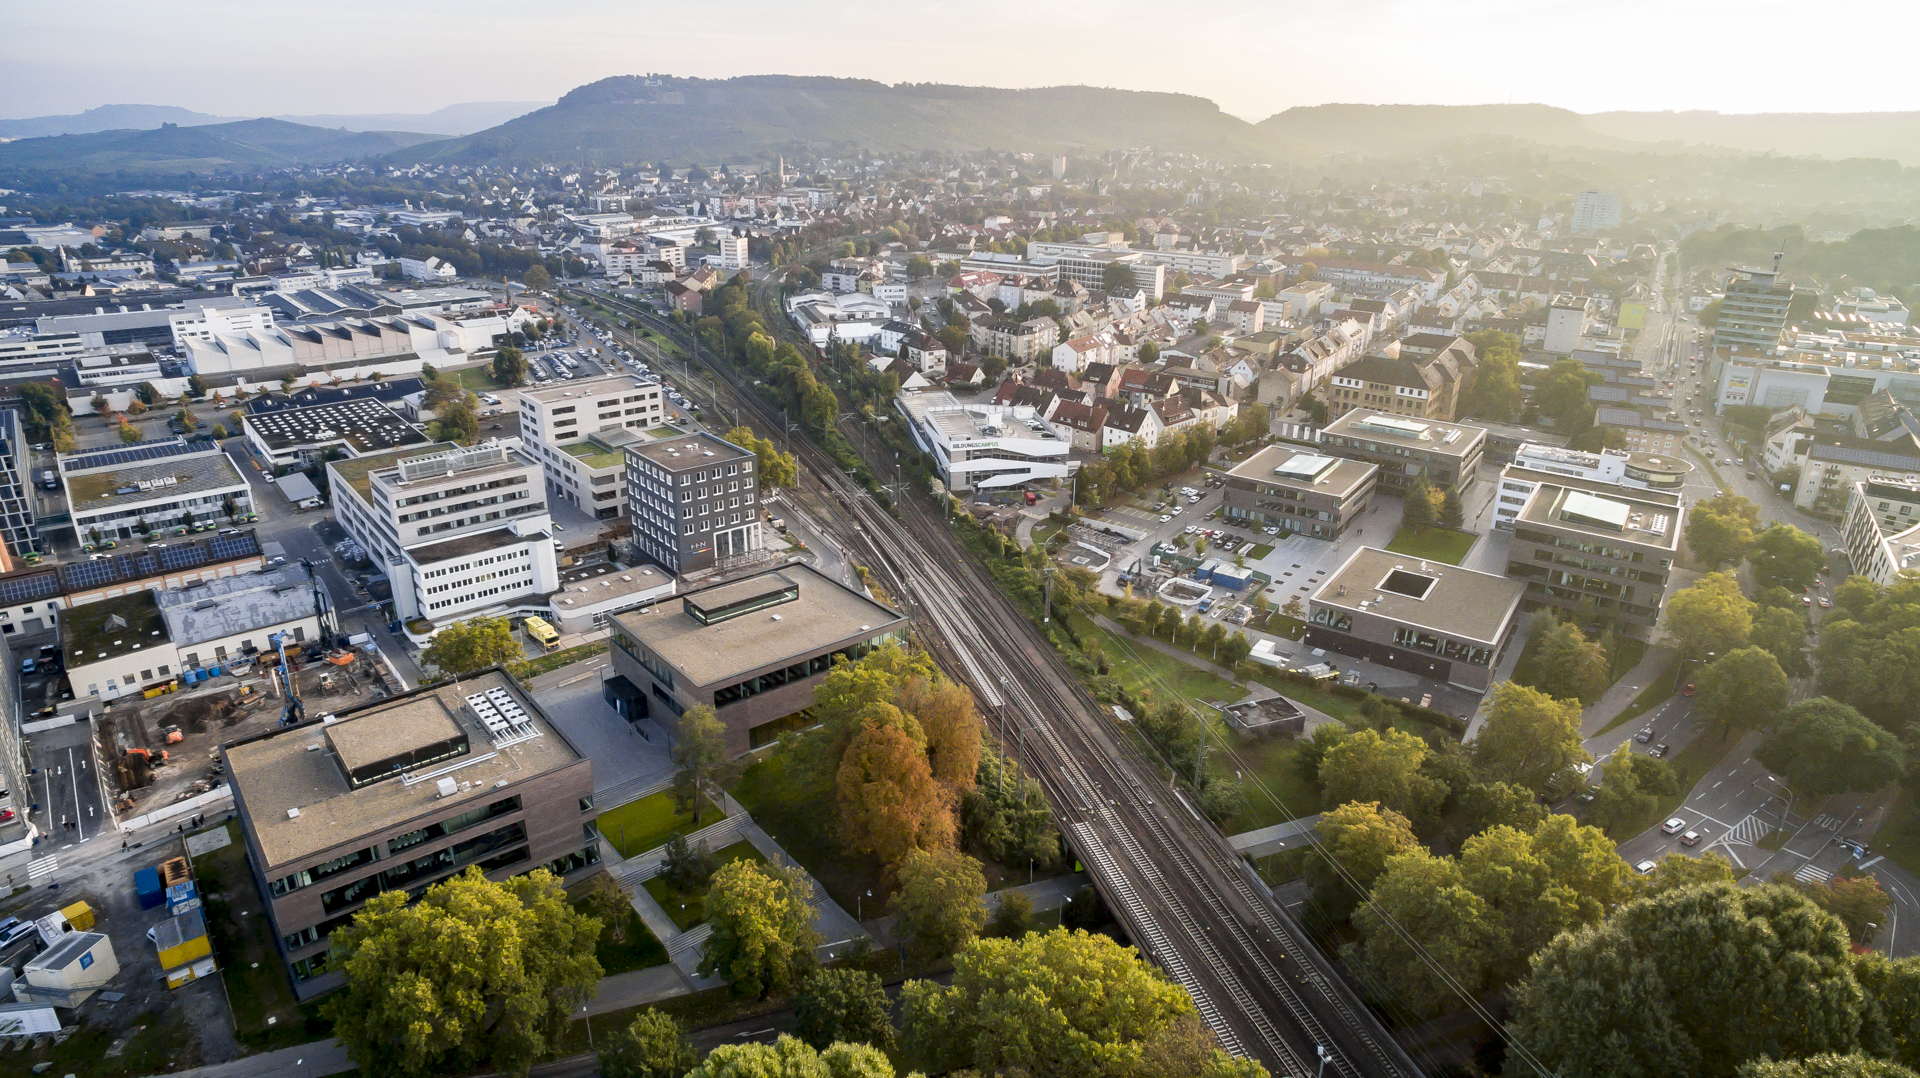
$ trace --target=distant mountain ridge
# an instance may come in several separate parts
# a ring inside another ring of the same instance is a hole
[[[604,79],[572,90],[555,104],[487,130],[399,155],[401,159],[468,163],[564,160],[598,163],[742,159],[792,147],[882,151],[1015,149],[1036,152],[1082,152],[1148,145],[1171,151],[1203,152],[1229,158],[1266,159],[1269,150],[1253,127],[1200,97],[1079,86],[1015,89],[916,84],[891,86],[870,80],[770,75],[719,80],[629,76]]]
[[[146,131],[109,131],[26,139],[0,144],[0,167],[56,172],[107,173],[122,170],[184,176],[354,160],[378,156],[441,138],[430,134],[398,132],[350,132],[265,118],[194,126],[168,126]]]
[[[1752,152],[1832,158],[1864,157],[1896,160],[1906,165],[1920,165],[1920,112],[1727,114],[1710,111],[1676,112],[1606,112],[1584,116],[1589,127],[1604,134],[1647,142],[1720,146]]]
[[[344,128],[350,131],[406,131],[458,136],[495,126],[548,104],[542,101],[461,102],[427,113],[279,115],[273,118],[315,127]],[[0,140],[92,133],[113,130],[153,130],[168,122],[183,127],[230,123],[247,117],[220,116],[169,105],[122,104],[101,106],[76,114],[0,120]]]

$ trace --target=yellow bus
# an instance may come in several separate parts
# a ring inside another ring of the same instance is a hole
[[[560,647],[560,635],[555,628],[541,618],[536,616],[525,618],[524,627],[529,636],[541,644],[546,651],[554,651]]]

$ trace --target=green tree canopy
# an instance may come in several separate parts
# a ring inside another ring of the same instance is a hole
[[[1821,687],[1829,696],[1851,705],[1883,727],[1903,733],[1909,739],[1920,738],[1920,577],[1905,573],[1889,587],[1881,588],[1864,578],[1854,577],[1835,590],[1833,611],[1823,620],[1816,652]]]
[[[1695,505],[1689,513],[1685,533],[1685,542],[1696,558],[1712,569],[1728,563],[1736,563],[1744,558],[1759,526],[1759,509],[1753,502],[1737,494],[1723,493]]]
[[[1768,730],[1753,756],[1803,793],[1817,795],[1879,789],[1904,773],[1905,750],[1899,740],[1851,707],[1826,696],[1798,703],[1780,714]]]
[[[1772,653],[1759,646],[1748,646],[1730,651],[1702,668],[1696,676],[1696,705],[1707,719],[1719,727],[1724,735],[1737,728],[1747,730],[1764,728],[1787,702],[1789,686],[1787,677]]]
[[[1737,1073],[1737,1078],[1920,1078],[1915,1072],[1896,1063],[1856,1054],[1823,1053],[1806,1059],[1790,1060],[1756,1060],[1744,1064]]]
[[[1821,541],[1813,535],[1787,524],[1776,524],[1755,536],[1748,550],[1748,557],[1758,586],[1778,585],[1797,591],[1816,581],[1826,556]]]
[[[1751,631],[1755,605],[1744,596],[1732,574],[1724,571],[1706,574],[1668,599],[1667,629],[1676,639],[1684,656],[1706,659],[1710,655],[1723,655],[1745,644]]]
[[[699,970],[702,976],[721,975],[728,979],[732,993],[749,999],[790,991],[814,965],[818,936],[812,927],[813,913],[807,900],[811,887],[799,869],[738,860],[726,864],[713,875],[704,904],[711,932]]]
[[[1823,1052],[1851,1052],[1860,1046],[1864,994],[1854,975],[1844,927],[1792,890],[1771,886],[1743,889],[1724,883],[1679,888],[1620,907],[1605,922],[1559,936],[1534,957],[1530,977],[1516,988],[1512,1031],[1551,1071],[1567,1078],[1610,1078],[1665,1075],[1731,1076],[1743,1063],[1763,1058],[1799,1058]]]
[[[893,897],[893,905],[899,916],[900,930],[919,963],[927,964],[950,955],[978,935],[987,918],[983,900],[987,887],[980,862],[954,849],[932,850],[913,850],[899,867],[900,888]]]
[[[989,1075],[1022,1069],[1033,1078],[1124,1077],[1145,1060],[1151,1043],[1194,1012],[1191,998],[1129,948],[1105,936],[1061,929],[1011,940],[977,939],[955,957],[951,985],[909,980],[900,993],[904,1014],[901,1039],[909,1060],[931,1074],[971,1067]]]
[[[1780,669],[1790,678],[1805,678],[1813,672],[1804,648],[1807,634],[1807,621],[1795,603],[1796,609],[1763,606],[1755,613],[1749,638],[1750,644],[1764,649],[1773,656]]]
[[[821,1052],[791,1035],[782,1034],[773,1044],[723,1044],[715,1048],[698,1067],[687,1073],[686,1078],[895,1078],[896,1072],[883,1050],[862,1044],[834,1043]]]
[[[505,618],[477,617],[442,627],[433,637],[422,656],[423,662],[453,676],[464,676],[489,667],[521,659],[524,653]]]
[[[639,1013],[628,1027],[609,1036],[603,1034],[598,1050],[599,1078],[682,1078],[699,1060],[683,1029],[673,1017],[657,1010],[646,1010]]]
[[[759,438],[750,427],[738,426],[728,432],[725,440],[756,454],[761,487],[779,489],[792,487],[797,480],[797,463],[793,454],[781,452],[771,438]]]
[[[728,759],[725,726],[718,718],[712,706],[703,704],[689,709],[678,720],[671,758],[676,770],[673,781],[673,797],[677,810],[682,814],[697,815],[696,809],[701,790],[712,781],[714,770]]]
[[[1493,778],[1522,786],[1543,794],[1556,775],[1591,759],[1584,748],[1580,730],[1580,709],[1576,701],[1556,700],[1536,689],[1510,682],[1496,684],[1487,719],[1471,745],[1473,757]]]
[[[809,975],[800,985],[794,996],[797,1036],[814,1047],[823,1049],[836,1042],[862,1043],[890,1049],[896,1040],[891,1018],[891,1003],[878,976],[867,971],[852,969],[820,969]]]
[[[1468,887],[1460,865],[1454,858],[1435,856],[1421,846],[1390,858],[1375,884],[1371,903],[1358,907],[1352,921],[1364,938],[1363,944],[1347,944],[1342,952],[1374,998],[1391,1000],[1415,1015],[1429,1016],[1463,1003],[1452,984],[1476,994],[1485,981],[1498,941],[1498,928],[1485,901]]]
[[[476,866],[431,889],[411,906],[404,890],[389,890],[375,897],[333,936],[332,967],[343,972],[346,985],[323,1004],[323,1013],[334,1022],[334,1033],[361,1072],[377,1078],[404,1078],[491,1069],[521,1072],[556,1048],[565,1022],[593,992],[603,972],[594,956],[601,922],[574,912],[557,880],[543,869],[499,882],[488,880]]]
[[[502,345],[497,350],[491,366],[491,373],[494,381],[500,385],[510,387],[522,385],[526,380],[528,365],[521,350],[517,347]]]
[[[1331,921],[1345,920],[1375,882],[1389,859],[1418,847],[1418,841],[1408,818],[1375,802],[1359,803],[1349,802],[1322,813],[1314,828],[1322,838],[1316,853],[1305,860],[1303,874],[1311,887],[1315,904]]]
[[[1424,531],[1435,526],[1437,518],[1432,499],[1432,491],[1424,479],[1417,479],[1403,497],[1403,507],[1402,528],[1414,531]]]
[[[1635,894],[1642,897],[1649,897],[1677,889],[1701,884],[1734,883],[1738,878],[1731,863],[1723,856],[1710,852],[1696,858],[1680,853],[1671,853],[1660,858],[1651,872],[1636,877],[1633,882]]]
[[[1588,637],[1573,622],[1556,619],[1549,611],[1543,610],[1537,616],[1533,631],[1536,644],[1536,687],[1551,696],[1560,699],[1576,699],[1587,705],[1597,701],[1611,683],[1611,665],[1606,649]]]
[[[1323,804],[1330,808],[1350,802],[1374,802],[1409,819],[1421,820],[1433,813],[1446,795],[1445,787],[1421,773],[1421,765],[1427,755],[1427,745],[1418,737],[1389,727],[1383,733],[1368,729],[1359,730],[1326,753],[1319,770]]]
[[[551,289],[553,285],[553,279],[544,266],[536,264],[527,269],[522,275],[523,284],[529,289],[545,291]]]

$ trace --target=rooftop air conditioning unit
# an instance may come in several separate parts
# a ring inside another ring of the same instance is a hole
[[[436,782],[437,796],[444,797],[452,796],[457,790],[457,784],[455,780],[449,777],[443,777]]]

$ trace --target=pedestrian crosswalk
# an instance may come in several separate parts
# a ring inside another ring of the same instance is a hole
[[[1843,823],[1841,819],[1824,814],[1816,815],[1812,823],[1812,827],[1831,831],[1838,830]]]
[[[1833,876],[1830,871],[1819,868],[1809,862],[1803,865],[1794,872],[1793,878],[1801,882],[1814,883],[1825,883]]]
[[[29,880],[41,878],[57,870],[58,866],[58,856],[54,854],[28,862],[27,871],[27,876]]]
[[[1723,842],[1750,845],[1756,844],[1772,830],[1771,825],[1753,815],[1748,815],[1727,831],[1723,837]]]

